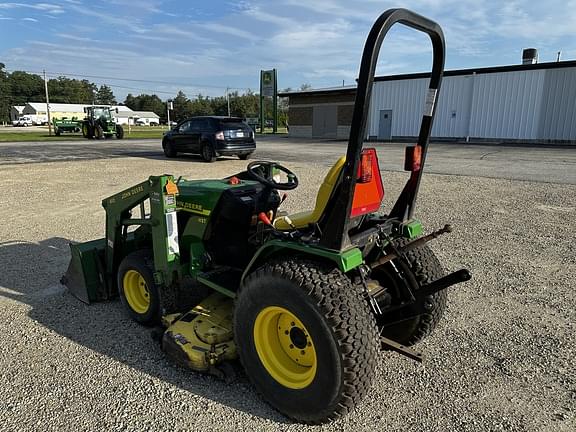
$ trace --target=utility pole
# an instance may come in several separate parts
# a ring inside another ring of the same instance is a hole
[[[229,89],[227,86],[226,90],[227,106],[228,117],[230,117],[231,113],[230,112],[230,100],[229,93]]]
[[[173,101],[171,100],[167,100],[167,118],[168,130],[172,129],[171,128],[170,114],[170,110],[173,109]]]
[[[46,103],[47,113],[47,117],[49,132],[49,136],[52,136],[52,128],[50,112],[49,99],[48,87],[47,82],[46,74],[45,70],[43,70],[45,89]]]

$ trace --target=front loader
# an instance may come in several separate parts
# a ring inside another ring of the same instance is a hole
[[[321,424],[351,411],[369,391],[382,350],[391,349],[421,362],[421,355],[409,347],[425,338],[438,324],[446,307],[448,286],[471,279],[466,269],[447,274],[426,242],[452,229],[448,226],[424,236],[422,224],[413,217],[444,66],[444,38],[438,24],[404,9],[391,9],[379,17],[370,32],[363,52],[348,149],[329,171],[319,189],[314,208],[290,215],[278,210],[285,197],[280,192],[298,187],[297,175],[277,162],[254,161],[244,171],[220,180],[188,180],[170,175],[155,176],[103,200],[107,232],[101,240],[71,245],[72,260],[63,281],[74,295],[87,303],[119,297],[131,318],[145,325],[163,325],[162,348],[173,360],[194,370],[225,376],[227,361],[239,358],[249,379],[268,403],[295,421]],[[378,53],[386,32],[397,22],[429,34],[433,47],[433,66],[417,144],[406,148],[405,169],[411,174],[393,207],[380,211],[384,193],[376,149],[363,148],[367,116]]]

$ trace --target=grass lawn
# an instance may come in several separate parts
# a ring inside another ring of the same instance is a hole
[[[86,140],[81,133],[77,133],[69,134],[65,133],[58,137],[53,135],[49,137],[48,129],[40,131],[36,130],[32,130],[28,131],[20,129],[17,131],[11,128],[0,128],[0,142],[12,142],[41,141],[71,141]],[[123,139],[141,139],[152,138],[161,139],[162,135],[166,130],[166,127],[135,126],[131,126],[130,131],[127,126],[124,126],[125,135]]]
[[[0,130],[0,142],[18,142],[37,141],[41,142],[56,141],[80,141],[85,140],[81,133],[77,133],[69,134],[65,133],[58,137],[53,135],[49,136],[47,127],[40,130],[36,128],[29,130],[20,128],[2,127]],[[129,131],[127,126],[123,126],[125,134],[124,139],[161,139],[164,132],[167,130],[165,126],[156,127],[146,126],[131,126]],[[272,128],[266,128],[263,135],[272,134]],[[286,128],[278,128],[278,133],[283,134],[287,133]],[[257,129],[257,135],[261,136],[259,129]]]

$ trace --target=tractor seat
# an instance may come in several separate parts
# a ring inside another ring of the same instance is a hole
[[[272,224],[276,229],[284,231],[294,229],[285,219],[289,218],[295,228],[304,228],[311,224],[318,222],[324,212],[345,163],[346,157],[342,155],[327,174],[324,179],[322,184],[319,189],[314,209],[309,211],[305,211],[286,216],[277,217]]]

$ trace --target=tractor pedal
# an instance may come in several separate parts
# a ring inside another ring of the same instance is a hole
[[[423,361],[423,355],[420,353],[410,348],[400,344],[397,342],[387,338],[380,336],[381,346],[382,350],[389,350],[394,351],[407,357],[420,363],[424,362]]]

